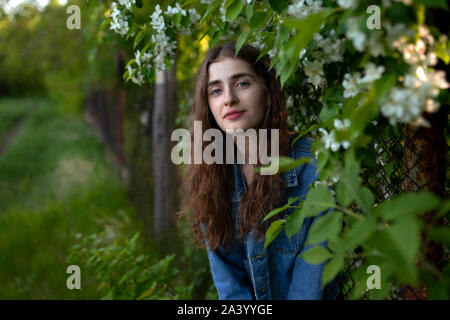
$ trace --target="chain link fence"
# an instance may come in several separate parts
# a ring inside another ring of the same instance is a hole
[[[390,125],[387,119],[380,115],[368,125],[367,131],[375,138],[369,144],[368,153],[361,164],[363,184],[373,192],[377,203],[387,200],[406,192],[431,191],[443,199],[448,199],[449,191],[448,180],[446,176],[449,165],[446,137],[448,136],[448,106],[442,105],[437,113],[423,115],[430,124],[429,128],[420,127],[418,128],[400,123],[394,126]],[[288,92],[288,112],[291,129],[297,132],[303,132],[318,121],[320,114],[316,108],[313,100],[320,101],[320,97],[311,92]],[[344,264],[341,291],[337,299],[349,299],[356,282],[352,275],[365,262],[364,258],[357,258],[346,258]],[[443,269],[449,263],[449,250],[445,247],[431,242],[426,248],[422,248],[428,263],[439,271]],[[420,281],[418,287],[412,287],[406,284],[399,287],[392,286],[388,298],[393,300],[404,299],[425,299],[427,295],[427,289]],[[426,213],[423,218],[425,225],[430,223],[433,213]],[[448,225],[448,221],[443,217],[438,221],[438,225]],[[360,247],[350,254],[357,256],[361,251]],[[367,290],[362,299],[371,299]]]

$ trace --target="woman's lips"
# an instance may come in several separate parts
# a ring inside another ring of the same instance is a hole
[[[229,114],[224,117],[227,119],[235,119],[240,117],[245,111],[237,111],[239,112],[234,112]]]

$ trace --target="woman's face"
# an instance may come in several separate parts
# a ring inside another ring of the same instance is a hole
[[[244,131],[250,128],[256,129],[261,127],[267,107],[269,103],[266,99],[265,89],[262,80],[258,78],[251,65],[243,60],[235,58],[224,58],[223,60],[210,64],[208,71],[208,77],[207,94],[209,107],[218,125],[222,130],[233,129],[243,129]]]

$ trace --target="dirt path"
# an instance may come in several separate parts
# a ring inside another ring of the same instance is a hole
[[[38,109],[40,105],[38,103],[34,108],[30,108],[30,109],[24,117],[16,124],[1,137],[0,138],[0,158],[9,146],[15,141],[21,132],[24,124],[28,119],[32,113],[33,112]]]

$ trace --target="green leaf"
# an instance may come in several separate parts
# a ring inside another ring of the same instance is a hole
[[[363,132],[367,124],[378,115],[378,106],[374,100],[375,90],[373,86],[365,102],[361,106],[357,106],[350,117],[350,120],[352,124],[351,128],[353,132],[357,132],[359,134]]]
[[[427,7],[440,8],[446,10],[448,10],[447,2],[444,0],[416,0],[413,2],[418,3],[425,5]]]
[[[319,125],[321,124],[317,123],[312,125],[311,126],[303,131],[295,137],[291,144],[294,145],[296,141],[306,134],[313,130],[314,130],[321,126]]]
[[[137,62],[136,61],[136,59],[134,58],[130,60],[129,60],[125,67],[126,70],[127,68],[127,67],[133,63]],[[124,77],[126,73],[127,75],[128,70],[127,70],[124,75]]]
[[[288,28],[283,24],[282,23],[279,27],[275,40],[274,46],[279,50],[281,49],[284,43],[285,43],[289,36],[289,28]]]
[[[275,240],[275,239],[282,230],[283,228],[283,226],[286,221],[287,220],[281,219],[279,220],[277,220],[272,223],[266,232],[264,248],[262,249],[264,250],[268,247],[273,240]]]
[[[136,36],[134,40],[134,46],[132,47],[136,48],[137,46],[141,41],[144,37],[145,34],[144,33],[145,30],[141,30]]]
[[[285,228],[285,232],[288,238],[298,232],[303,223],[304,219],[311,216],[315,216],[321,212],[326,210],[329,208],[334,206],[334,201],[333,197],[327,187],[323,185],[319,185],[315,188],[312,188],[308,193],[302,208],[298,208],[288,217]]]
[[[301,197],[289,197],[288,200],[288,204],[290,205],[295,202],[299,200]]]
[[[371,212],[375,199],[375,198],[373,194],[370,190],[370,189],[364,186],[363,186],[358,189],[358,196],[356,199],[357,203],[361,209],[362,208],[365,212]]]
[[[290,208],[290,204],[289,203],[279,208],[277,208],[269,212],[265,217],[262,222],[263,222],[280,213]]]
[[[301,207],[297,207],[292,214],[290,214],[287,220],[285,227],[285,231],[286,235],[290,241],[292,236],[298,232],[303,224],[304,218],[301,213]]]
[[[309,231],[307,240],[306,245],[319,243],[323,241],[327,240],[331,237],[337,236],[340,232],[341,226],[342,213],[338,211],[331,211],[320,217],[316,218]]]
[[[298,59],[293,61],[288,61],[284,66],[283,70],[282,70],[280,82],[281,82],[281,87],[284,88],[284,85],[288,79],[292,76],[297,69],[299,64],[300,59],[299,61]]]
[[[137,300],[141,300],[151,296],[154,292],[156,288],[157,284],[157,282],[153,282],[152,286],[143,292],[137,299]]]
[[[241,0],[235,0],[226,10],[226,17],[229,22],[233,22],[239,15],[241,12],[244,6]]]
[[[375,89],[376,97],[378,100],[384,97],[387,92],[396,84],[397,78],[395,74],[386,74],[381,78],[375,81]]]
[[[289,29],[296,28],[296,34],[293,39],[293,46],[285,49],[289,60],[298,60],[299,55],[300,51],[308,45],[312,39],[315,33],[319,31],[322,24],[324,24],[326,20],[329,15],[336,11],[335,9],[325,9],[315,14],[311,14],[306,18],[302,20],[290,19],[285,19],[284,24]]]
[[[205,12],[199,22],[200,25],[202,23],[211,16],[221,5],[221,1],[215,1],[212,5],[208,6],[207,10]]]
[[[350,117],[356,108],[359,103],[359,102],[365,95],[365,93],[361,93],[357,95],[346,100],[343,107],[343,118],[350,118]]]
[[[315,216],[321,212],[326,210],[335,205],[333,196],[331,194],[329,189],[324,184],[319,184],[317,187],[313,188],[308,192],[302,211],[304,211],[304,217]]]
[[[359,163],[355,159],[354,154],[352,149],[349,150],[344,153],[344,161],[345,167],[341,174],[340,181],[338,182],[337,191],[336,189],[337,194],[336,195],[338,202],[344,206],[349,206],[351,202],[357,198],[360,186],[359,177]]]
[[[269,68],[269,72],[272,69],[279,60],[280,59],[279,56],[274,56],[271,61]]]
[[[136,0],[136,7],[138,8],[142,8],[143,4],[142,5],[142,0]]]
[[[323,168],[324,168],[328,161],[330,153],[328,149],[326,149],[319,152],[317,160],[317,172],[321,172]]]
[[[173,21],[175,26],[179,26],[180,23],[182,18],[182,14],[180,13],[176,13],[173,17]]]
[[[252,4],[246,6],[245,10],[246,18],[247,16],[247,21],[250,22],[253,15],[254,2],[250,3]]]
[[[328,251],[327,249],[322,246],[318,245],[319,246],[314,246],[310,248],[305,252],[301,255],[299,257],[303,258],[305,261],[311,264],[319,264],[333,257],[333,254]]]
[[[136,247],[136,243],[140,233],[138,231],[132,238],[129,242],[129,249],[132,253],[134,251]]]
[[[241,33],[236,42],[236,55],[237,55],[239,51],[246,42],[249,35],[251,31],[252,30],[248,30],[243,33]]]
[[[409,265],[414,266],[416,256],[418,252],[420,239],[420,223],[418,218],[408,217],[404,217],[399,221],[394,224],[388,229],[388,233],[393,242],[396,246],[400,254]]]
[[[337,105],[333,104],[333,105],[326,104],[325,106],[324,104],[320,112],[319,117],[321,121],[323,123],[337,116],[339,112]]]
[[[360,245],[372,235],[377,229],[377,223],[373,217],[370,216],[358,221],[343,235],[338,247],[336,247],[337,252],[343,254],[348,251],[354,249]]]
[[[322,277],[322,288],[324,288],[329,282],[333,280],[338,273],[342,270],[344,261],[344,257],[340,255],[336,255],[335,257],[328,262],[325,266],[323,270]]]
[[[103,21],[100,27],[99,31],[102,31],[105,27],[109,25],[111,21],[111,19],[107,19]]]
[[[400,195],[395,198],[386,201],[381,204],[375,208],[373,212],[375,216],[381,217],[386,220],[398,219],[405,215],[412,216],[423,213],[429,212],[439,208],[441,203],[440,199],[436,196],[430,193],[426,192],[420,193],[409,193]]]
[[[266,21],[269,17],[272,12],[271,13],[272,10],[267,11],[269,12],[259,11],[253,13],[252,17],[250,20],[250,26],[253,30],[258,29],[264,26]]]
[[[125,273],[118,282],[118,283],[116,284],[121,285],[127,280],[132,277],[137,270],[139,268],[135,267]]]
[[[273,158],[272,161],[278,161],[278,172],[282,173],[291,170],[300,166],[306,163],[312,163],[313,159],[305,156],[295,160],[289,157],[281,156],[279,157]],[[268,168],[271,166],[269,165],[265,165],[265,166],[253,168],[255,172],[261,172],[262,167],[263,168]]]
[[[222,33],[223,32],[219,29],[217,29],[213,35],[210,41],[209,46],[211,48],[215,46],[219,40]]]
[[[450,247],[450,228],[448,227],[437,227],[430,232],[430,236],[432,240],[439,242],[443,244],[448,247]]]
[[[269,0],[269,3],[272,8],[279,13],[281,13],[286,9],[288,4],[287,3],[285,0]]]

